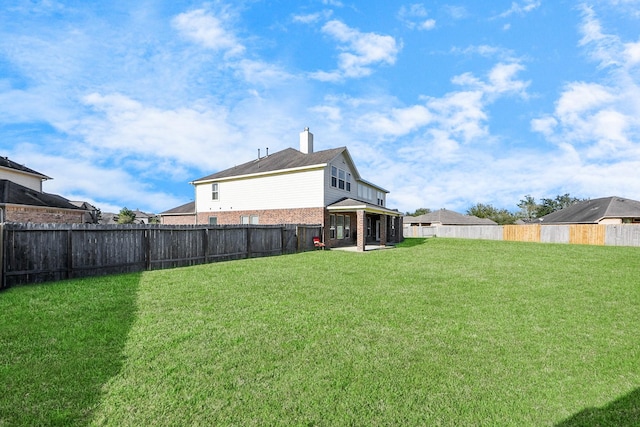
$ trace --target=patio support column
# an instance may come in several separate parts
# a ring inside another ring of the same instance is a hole
[[[388,216],[383,214],[382,216],[381,214],[380,225],[381,223],[380,230],[380,246],[386,246],[387,240],[387,238]]]
[[[357,238],[356,247],[358,251],[365,251],[366,233],[366,216],[364,210],[359,210],[356,212],[357,216]]]

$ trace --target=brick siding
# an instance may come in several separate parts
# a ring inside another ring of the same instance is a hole
[[[196,222],[196,217],[194,213],[190,215],[161,215],[161,224],[170,225],[194,225]],[[204,224],[208,224],[208,221]]]
[[[84,223],[84,218],[85,210],[80,210],[76,211],[72,210],[49,208],[30,207],[24,206],[5,206],[5,222],[28,223],[56,223],[60,224],[67,223]]]
[[[240,211],[198,212],[197,219],[198,224],[209,224],[209,217],[217,217],[217,224],[240,224],[242,216],[258,216],[258,224],[267,224],[271,225],[278,224],[323,224],[325,208],[297,208],[295,209],[254,210]]]

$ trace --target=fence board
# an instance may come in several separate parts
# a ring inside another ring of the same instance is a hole
[[[606,225],[595,225],[581,224],[579,225],[569,225],[569,232],[570,236],[569,239],[570,243],[575,244],[600,245],[604,245],[605,241]]]
[[[606,233],[605,244],[615,246],[640,246],[640,225],[630,224],[618,224],[614,225],[606,225]]]
[[[509,241],[534,242],[540,242],[540,224],[532,224],[530,225],[504,225],[503,234],[503,239]]]
[[[440,237],[518,241],[550,243],[631,246],[640,247],[640,224],[576,224],[558,225],[529,224],[525,225],[477,226],[404,226],[404,237]]]
[[[18,284],[60,280],[70,278],[187,266],[210,262],[244,258],[277,255],[312,249],[314,244],[306,239],[307,234],[320,232],[320,227],[290,226],[197,226],[123,225],[113,226],[73,224],[0,224],[0,254],[5,254],[0,261],[0,288]],[[305,234],[302,239],[298,239],[298,230]]]

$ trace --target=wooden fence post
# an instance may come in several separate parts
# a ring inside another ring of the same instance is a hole
[[[286,252],[286,245],[287,241],[286,236],[287,231],[286,226],[283,225],[280,230],[281,230],[281,255],[284,255]]]
[[[204,233],[203,234],[203,238],[204,240],[202,245],[203,249],[203,256],[204,260],[203,263],[207,263],[209,258],[209,247],[208,249],[209,243],[209,229],[208,227],[203,229]]]
[[[6,286],[6,281],[5,272],[6,268],[5,257],[5,226],[4,222],[0,224],[0,289],[4,289]]]
[[[247,231],[247,258],[250,258],[251,256],[252,251],[251,250],[251,227],[249,226],[248,225],[246,229]]]
[[[150,234],[151,236],[150,229],[146,227],[143,234],[145,255],[145,270],[150,272],[151,268],[151,249]]]
[[[70,227],[67,231],[67,271],[66,278],[68,279],[72,278],[73,272],[73,252],[72,237],[73,239],[72,232],[72,228]]]

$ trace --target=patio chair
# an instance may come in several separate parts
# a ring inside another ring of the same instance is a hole
[[[319,249],[324,250],[325,248],[325,243],[322,242],[320,238],[320,237],[315,236],[317,237],[313,237],[313,241],[315,249]]]

